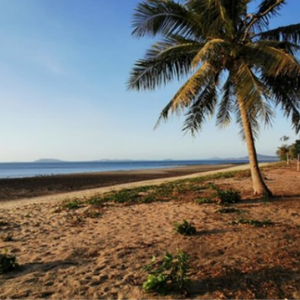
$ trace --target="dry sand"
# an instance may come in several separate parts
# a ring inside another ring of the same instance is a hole
[[[108,205],[100,209],[101,217],[80,219],[89,208],[85,207],[78,210],[67,210],[57,211],[58,203],[65,195],[20,201],[12,201],[1,204],[0,220],[9,224],[0,226],[0,236],[13,233],[13,241],[7,242],[0,241],[1,249],[5,248],[16,257],[21,266],[21,270],[0,276],[0,298],[101,299],[130,299],[157,298],[161,296],[145,294],[140,286],[147,276],[141,267],[148,263],[153,255],[162,256],[168,250],[172,253],[179,249],[188,253],[190,257],[191,267],[190,277],[192,281],[187,295],[174,294],[165,298],[199,298],[204,299],[251,298],[300,298],[300,174],[293,169],[284,167],[264,171],[267,183],[276,197],[269,201],[253,198],[251,194],[251,178],[235,178],[212,180],[222,188],[233,187],[242,191],[243,201],[234,206],[243,211],[241,215],[215,213],[219,206],[215,204],[196,205],[194,199],[202,196],[202,192],[182,194],[174,189],[174,201],[134,205]],[[258,228],[245,225],[233,226],[229,222],[241,217],[261,220],[270,219],[275,223],[273,227]],[[197,229],[197,235],[190,237],[182,236],[174,232],[174,222],[184,220],[192,221]],[[83,192],[83,194],[95,193],[95,191]]]

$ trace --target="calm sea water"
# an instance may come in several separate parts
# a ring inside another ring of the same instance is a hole
[[[194,165],[204,165],[237,163],[246,163],[247,161],[232,160],[234,161],[226,160],[201,160],[181,161],[177,161],[141,161],[109,162],[61,162],[41,163],[43,162],[35,163],[0,163],[0,178],[19,178],[26,177],[45,176],[61,174],[68,174],[92,172],[114,171],[121,170],[128,170],[151,169],[172,167]]]

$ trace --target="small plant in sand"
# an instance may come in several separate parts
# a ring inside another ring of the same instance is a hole
[[[99,196],[94,196],[86,200],[86,203],[90,205],[98,207],[102,206],[107,202],[106,199]]]
[[[200,198],[195,200],[195,203],[199,205],[204,204],[214,203],[214,202],[211,198],[207,198],[203,197],[204,198]]]
[[[216,210],[216,213],[221,213],[225,214],[232,213],[239,213],[237,214],[243,213],[243,211],[232,207],[226,207]]]
[[[163,258],[158,260],[155,256],[152,258],[151,263],[143,269],[149,273],[146,280],[143,284],[144,291],[149,292],[155,292],[161,294],[166,294],[171,291],[181,291],[185,289],[189,281],[187,276],[189,268],[189,256],[185,253],[181,251],[177,251],[177,253],[173,255],[168,252],[165,254]]]
[[[250,225],[256,227],[264,227],[273,226],[274,224],[275,223],[268,219],[261,221],[253,219],[239,219],[234,221],[230,224],[234,225],[245,224]]]
[[[2,241],[4,242],[8,242],[13,241],[13,234],[11,233],[7,233],[7,234],[1,237]]]
[[[80,208],[84,206],[83,202],[78,199],[74,199],[72,200],[67,200],[62,203],[62,206],[67,209],[70,210],[75,210]]]
[[[184,235],[192,235],[196,234],[196,228],[190,223],[186,220],[182,220],[184,221],[181,223],[174,222],[176,223],[174,224],[176,232],[181,234]]]
[[[86,218],[99,218],[103,214],[102,210],[98,209],[89,209],[87,210],[83,213],[83,216]]]
[[[8,254],[6,249],[4,249],[2,254],[0,254],[0,273],[7,273],[15,270],[19,268],[19,266],[16,260],[16,257]]]
[[[208,182],[206,186],[206,188],[210,189],[211,190],[218,190],[219,189],[217,185],[216,184],[212,182]]]
[[[76,214],[71,214],[67,217],[70,225],[73,226],[80,226],[84,224],[85,220],[84,216],[74,213]]]
[[[233,189],[223,190],[218,187],[218,186],[215,185],[211,188],[216,191],[216,198],[218,199],[218,203],[224,205],[229,204],[233,204],[237,203],[241,201],[241,192]]]

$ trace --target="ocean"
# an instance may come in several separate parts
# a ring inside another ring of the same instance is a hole
[[[19,178],[26,177],[47,176],[63,174],[69,174],[93,172],[128,170],[155,169],[160,168],[168,168],[181,166],[200,165],[225,164],[234,163],[234,164],[247,163],[245,160],[190,160],[188,161],[174,160],[168,161],[111,161],[105,162],[101,161],[85,162],[43,162],[21,163],[0,163],[0,178]]]

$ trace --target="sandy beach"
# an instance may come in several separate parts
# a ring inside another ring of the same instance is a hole
[[[159,194],[154,194],[155,186],[137,194],[127,203],[108,202],[100,206],[86,204],[89,197],[101,197],[98,190],[93,189],[88,192],[78,191],[77,198],[81,195],[82,206],[75,209],[68,209],[65,205],[75,199],[68,194],[50,195],[33,199],[42,201],[22,200],[14,200],[0,203],[1,238],[0,247],[16,257],[20,266],[20,270],[0,275],[0,298],[63,299],[136,299],[155,298],[242,299],[265,298],[280,299],[300,299],[300,173],[292,166],[288,167],[266,167],[263,172],[266,182],[275,195],[272,199],[256,198],[252,196],[251,181],[247,172],[233,173],[229,176],[209,177],[204,181],[197,179],[198,175],[189,175],[192,179],[184,181],[173,181],[168,185],[163,185]],[[190,258],[190,266],[189,277],[192,282],[184,294],[175,292],[165,296],[145,293],[141,286],[147,275],[142,267],[149,263],[153,255],[160,257],[168,251],[175,253],[178,249],[187,253]],[[238,212],[227,214],[219,213],[220,205],[214,203],[197,205],[195,200],[209,196],[211,192],[207,187],[208,182],[225,190],[231,188],[241,191],[242,201],[234,205]],[[175,233],[174,223],[185,219],[194,224],[197,230],[196,235],[188,237]],[[259,227],[243,224],[232,225],[236,219],[270,220],[273,225]],[[12,237],[11,241],[4,241],[9,233]],[[134,187],[141,186],[141,183],[133,183]],[[60,199],[52,202],[48,197]],[[139,201],[146,198],[154,201]]]

